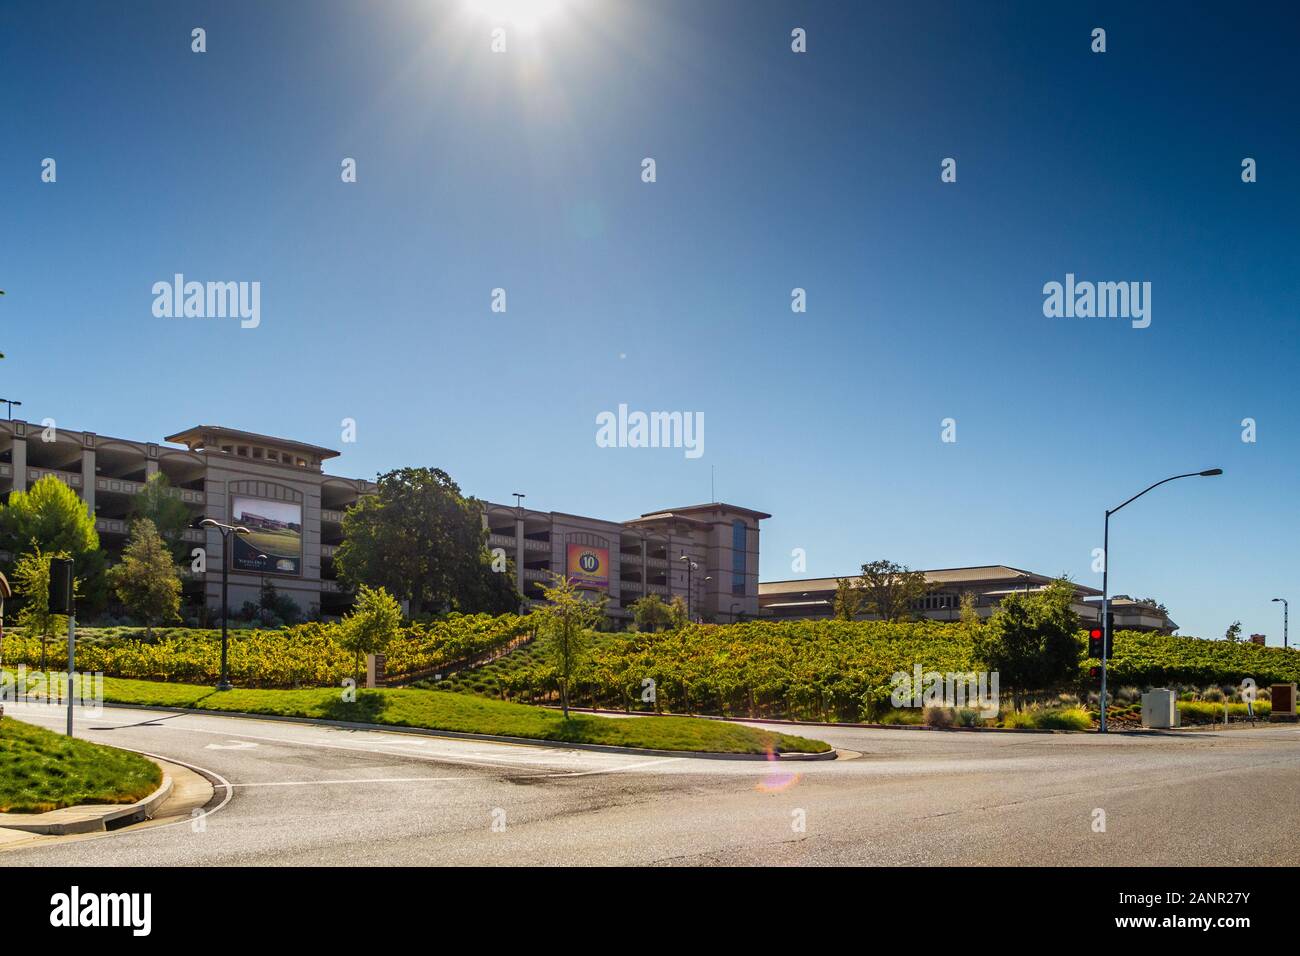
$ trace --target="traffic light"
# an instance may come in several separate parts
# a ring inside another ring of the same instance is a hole
[[[1096,659],[1109,659],[1111,647],[1105,646],[1105,633],[1101,627],[1093,627],[1089,633],[1088,657]]]
[[[48,609],[51,614],[68,615],[73,614],[74,587],[73,580],[73,560],[62,558],[51,558],[49,564]]]

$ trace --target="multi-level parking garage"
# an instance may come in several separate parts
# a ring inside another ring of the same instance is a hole
[[[94,515],[102,546],[111,556],[119,553],[127,538],[133,499],[153,474],[166,475],[173,494],[191,510],[194,526],[185,532],[186,540],[207,550],[208,571],[186,577],[187,597],[220,608],[221,568],[225,559],[220,534],[196,527],[204,516],[225,522],[244,514],[274,514],[279,533],[263,537],[269,556],[256,549],[242,561],[237,552],[230,571],[230,603],[235,609],[258,596],[263,580],[269,579],[307,613],[317,604],[327,614],[347,604],[334,574],[333,555],[341,540],[343,511],[376,487],[370,481],[325,475],[321,464],[339,453],[319,446],[217,426],[197,426],[164,438],[164,443],[123,439],[24,421],[0,421],[0,498],[17,489],[24,490],[43,477],[53,476],[76,491]]]

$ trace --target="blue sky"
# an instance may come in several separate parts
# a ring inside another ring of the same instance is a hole
[[[807,577],[844,573],[877,556],[924,568],[1003,562],[1100,586],[1090,566],[1105,509],[1166,475],[1219,465],[1227,475],[1169,484],[1115,518],[1111,559],[1113,591],[1161,598],[1186,633],[1219,636],[1234,619],[1280,643],[1279,595],[1300,599],[1294,334],[1300,303],[1296,13],[1274,4],[902,3],[570,0],[530,31],[506,20],[507,53],[490,52],[491,17],[468,2],[19,3],[0,7],[0,211],[1,393],[23,400],[22,417],[144,440],[208,421],[342,448],[334,472],[362,477],[405,464],[445,467],[471,495],[617,519],[709,499],[712,468],[718,498],[773,513],[763,532],[763,579],[791,579],[791,549],[807,550]],[[196,279],[261,282],[261,326],[242,330],[234,320],[154,318],[151,286],[179,272]],[[1085,280],[1152,282],[1152,322],[1044,317],[1042,286],[1070,272]],[[597,448],[595,415],[618,407],[704,413],[705,451]],[[340,446],[342,418],[357,419],[358,442]],[[790,52],[791,28],[807,29],[808,53]],[[358,183],[340,182],[342,158],[358,160]],[[791,288],[807,289],[808,312],[791,313]],[[942,158],[957,159],[957,183],[940,183]],[[492,288],[507,289],[508,312],[489,311]],[[1259,182],[1241,183],[1241,160],[1256,158]],[[207,53],[190,52],[193,27],[207,29]],[[1107,29],[1107,53],[1089,52],[1095,26]],[[57,159],[57,183],[39,181],[44,157]],[[957,443],[939,441],[945,417],[957,419]],[[657,160],[657,183],[641,182],[642,158]],[[1244,417],[1257,420],[1258,441],[1240,441]]]

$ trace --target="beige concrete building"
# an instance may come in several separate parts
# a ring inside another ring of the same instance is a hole
[[[970,592],[974,598],[974,608],[981,618],[987,618],[1007,594],[1014,592],[1032,592],[1043,588],[1052,581],[1052,577],[1003,565],[930,570],[925,572],[930,589],[912,608],[915,617],[945,621],[958,621],[962,594]],[[779,619],[810,619],[831,617],[838,577],[769,582],[759,584],[759,602],[764,616]],[[1114,595],[1111,600],[1115,628],[1171,633],[1178,627],[1160,607],[1132,599],[1126,595]],[[1101,613],[1101,590],[1077,584],[1074,609],[1085,626],[1099,622]]]
[[[666,602],[676,596],[690,599],[691,618],[726,622],[758,615],[759,525],[769,514],[719,502],[647,513],[629,521],[617,522],[488,502],[485,512],[490,548],[499,549],[515,563],[518,590],[529,600],[540,600],[540,588],[555,572],[581,578],[584,555],[597,569],[587,584],[609,593],[608,613],[619,620],[629,617],[627,606],[644,595],[659,594]]]
[[[204,517],[251,526],[255,536],[237,546],[229,577],[231,610],[237,612],[245,601],[257,601],[264,578],[295,601],[306,614],[317,604],[325,614],[334,613],[348,603],[334,575],[333,555],[341,539],[342,512],[376,487],[370,481],[326,475],[322,464],[340,453],[323,447],[212,425],[195,426],[153,443],[19,421],[0,421],[0,499],[16,488],[25,490],[42,477],[53,476],[76,491],[94,516],[103,549],[115,556],[126,542],[132,501],[149,477],[159,472],[169,479],[173,494],[191,510],[195,525]],[[207,573],[187,576],[187,600],[202,600],[210,609],[219,609],[223,555],[221,534],[196,527],[186,530],[184,540],[206,551]]]

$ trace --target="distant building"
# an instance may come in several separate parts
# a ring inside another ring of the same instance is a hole
[[[1030,593],[1043,589],[1054,579],[1050,576],[1002,565],[929,570],[924,572],[930,588],[912,607],[913,617],[953,622],[959,619],[962,595],[968,593],[973,596],[975,613],[986,619],[1006,595],[1018,592]],[[759,583],[759,605],[764,616],[776,619],[800,620],[832,617],[834,598],[838,577],[768,582]],[[1156,605],[1135,600],[1126,595],[1112,596],[1111,605],[1116,629],[1172,633],[1177,627],[1165,611]],[[1099,622],[1101,613],[1101,590],[1074,583],[1076,594],[1074,609],[1085,625]]]
[[[1251,643],[1262,646],[1266,646],[1266,635],[1257,633],[1255,634],[1251,634],[1249,639]]]

